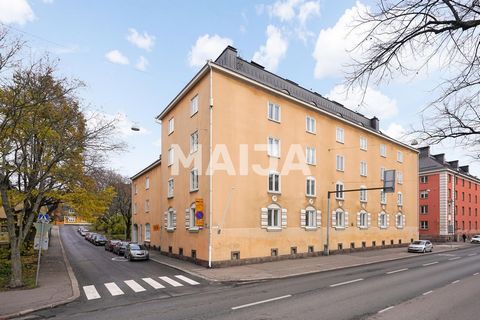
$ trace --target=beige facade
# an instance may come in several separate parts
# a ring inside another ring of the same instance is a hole
[[[293,92],[295,86],[280,90],[216,63],[212,62],[206,65],[159,116],[162,123],[162,163],[158,170],[159,188],[154,191],[159,200],[155,212],[134,214],[134,224],[146,224],[146,216],[161,222],[160,230],[151,232],[151,243],[172,254],[192,258],[203,264],[217,265],[321,253],[327,242],[327,192],[336,190],[337,185],[343,185],[343,190],[382,187],[382,169],[393,169],[401,175],[395,184],[396,190],[381,201],[380,190],[361,192],[344,193],[341,200],[334,193],[331,199],[330,250],[339,250],[406,243],[418,238],[417,197],[418,155],[415,149],[400,143],[380,133],[377,128],[367,128],[371,120],[357,114],[351,115],[363,120],[363,124],[349,119],[351,111],[338,107],[341,113],[329,112],[315,104],[297,98]],[[204,202],[205,226],[199,228],[193,223],[196,198]],[[187,167],[179,166],[179,174],[173,174],[170,162],[177,163],[178,156],[189,157],[192,161]],[[219,59],[236,59],[236,53],[233,48],[227,48]],[[191,172],[198,169],[198,188],[192,189]],[[191,141],[198,134],[198,151],[192,150]],[[173,194],[168,194],[169,183],[173,178]],[[134,194],[134,201],[142,201],[140,196]],[[137,175],[134,184],[144,178]],[[258,67],[260,76],[267,72]],[[193,113],[194,108],[198,101],[198,112]],[[178,147],[172,154],[169,149]],[[202,162],[193,162],[195,157]],[[248,63],[242,60],[235,63]]]

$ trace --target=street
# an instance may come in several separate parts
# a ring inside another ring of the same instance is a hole
[[[95,247],[78,235],[73,228],[62,228],[62,239],[80,286],[82,294],[80,299],[67,305],[34,313],[40,318],[54,317],[61,319],[83,319],[87,317],[98,319],[194,319],[342,319],[361,319],[370,317],[390,319],[390,312],[397,319],[411,318],[421,314],[423,319],[443,318],[444,313],[424,312],[433,308],[426,305],[438,306],[435,310],[451,309],[460,296],[470,307],[462,309],[465,317],[475,318],[479,307],[471,300],[480,290],[478,284],[480,280],[480,247],[472,246],[466,249],[436,254],[413,254],[411,258],[284,279],[246,284],[217,284],[208,282],[152,261],[131,263],[118,258],[101,247]],[[89,291],[90,286],[94,287],[99,297]],[[175,282],[182,286],[174,286]]]

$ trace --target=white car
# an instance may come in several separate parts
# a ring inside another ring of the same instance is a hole
[[[473,243],[480,243],[480,235],[476,235],[472,237],[470,242]]]
[[[413,241],[408,247],[408,252],[421,252],[423,253],[428,252],[432,252],[433,250],[433,244],[428,240],[416,240],[418,241]]]

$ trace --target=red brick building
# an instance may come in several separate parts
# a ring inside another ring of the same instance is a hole
[[[480,218],[478,214],[480,207],[479,201],[480,195],[480,179],[469,173],[469,166],[459,166],[458,160],[446,162],[444,154],[431,155],[429,147],[419,148],[420,152],[419,167],[419,230],[420,238],[441,241],[452,239],[459,239],[464,233],[468,236],[480,233]]]

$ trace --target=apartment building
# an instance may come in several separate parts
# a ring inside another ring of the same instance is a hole
[[[418,151],[383,134],[377,118],[368,118],[297,84],[267,71],[260,64],[240,58],[235,48],[228,46],[215,61],[208,62],[156,118],[162,121],[162,163],[157,166],[158,189],[150,187],[150,212],[137,208],[145,200],[139,191],[134,197],[135,212],[133,222],[137,229],[134,239],[146,241],[171,255],[193,260],[200,264],[214,266],[271,260],[289,257],[321,254],[325,249],[329,227],[329,250],[337,251],[404,244],[418,238]],[[359,192],[342,192],[348,189],[364,189],[382,187],[384,170],[396,169],[397,177],[394,193],[385,193],[380,190],[363,190]],[[140,186],[148,169],[134,176],[134,183]],[[337,191],[331,199],[329,216],[327,212],[327,191]],[[141,224],[145,230],[144,237],[140,236]],[[151,227],[153,223],[161,225],[155,230]],[[158,198],[153,210],[153,197]]]
[[[430,154],[430,147],[420,148],[419,175],[419,233],[421,238],[439,241],[457,240],[464,234],[469,236],[480,233],[479,225],[480,221],[478,214],[480,207],[479,201],[480,195],[480,180],[469,173],[469,166],[459,166],[459,160],[446,161],[445,154]]]

